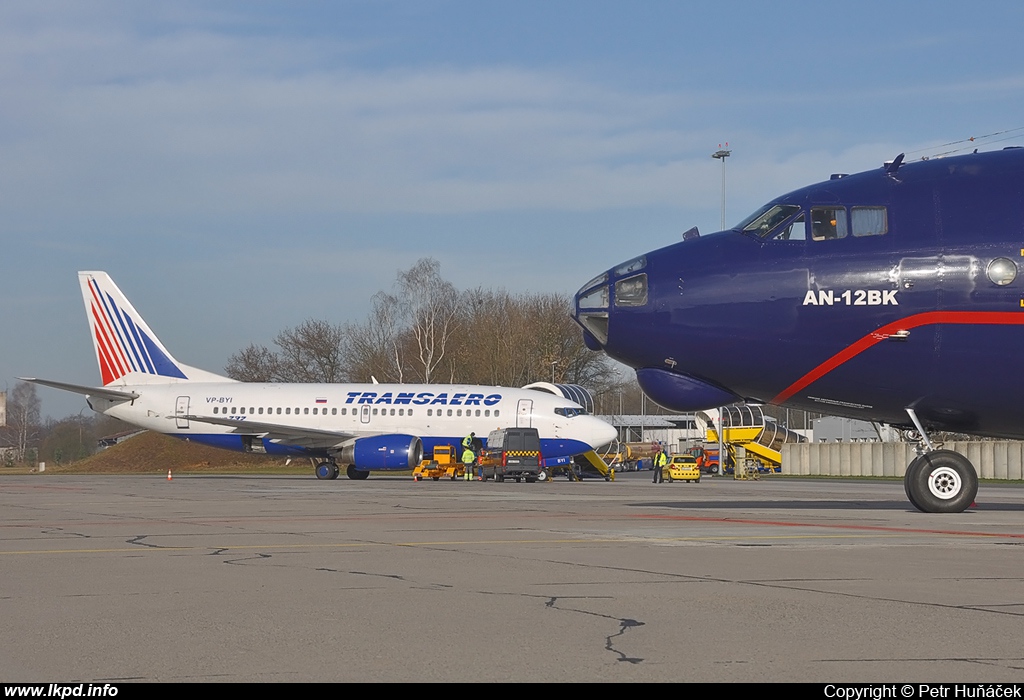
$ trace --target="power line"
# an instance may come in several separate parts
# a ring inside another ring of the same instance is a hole
[[[1013,134],[1024,131],[1024,126],[1010,129],[1007,129],[976,137],[972,136],[968,138],[942,144],[937,146],[920,149],[908,152],[907,155],[912,155],[935,149],[941,149],[950,146],[960,146],[962,143],[967,145],[921,157],[922,161],[932,157],[939,157],[965,150],[973,146],[977,146],[979,142],[989,139],[994,139],[987,142],[988,144],[1000,142],[1016,138]],[[998,136],[1004,136],[1004,138],[996,139],[992,138]]]

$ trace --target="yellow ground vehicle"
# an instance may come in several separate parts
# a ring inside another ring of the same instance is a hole
[[[432,459],[423,461],[419,466],[414,469],[413,475],[414,481],[428,478],[439,480],[442,476],[446,476],[453,480],[464,477],[464,465],[456,459],[456,449],[450,445],[439,445],[434,447]]]
[[[670,482],[677,481],[700,482],[701,477],[701,473],[696,460],[692,455],[686,454],[673,456],[665,469],[665,477]]]

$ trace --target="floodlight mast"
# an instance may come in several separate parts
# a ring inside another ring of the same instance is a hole
[[[731,155],[731,151],[728,147],[728,142],[726,142],[724,150],[719,143],[719,149],[710,157],[720,160],[722,165],[721,208],[721,226],[720,230],[724,231],[726,227],[726,159]],[[718,455],[719,469],[719,473],[724,475],[726,466],[725,443],[723,435],[724,429],[724,409],[720,407],[719,412],[718,445],[719,450]]]
[[[731,154],[731,150],[728,149],[728,142],[724,150],[719,144],[719,150],[712,154],[711,157],[720,160],[722,164],[721,210],[721,230],[725,230],[726,226],[726,160]]]

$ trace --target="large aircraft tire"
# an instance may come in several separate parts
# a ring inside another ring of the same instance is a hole
[[[926,463],[923,459],[923,455],[919,455],[909,464],[905,472],[904,483],[906,497],[915,508],[920,511],[925,512],[921,505],[916,501],[911,488],[911,484],[917,477],[917,472],[924,467]]]
[[[956,513],[963,512],[974,502],[978,488],[977,475],[971,462],[964,456],[950,450],[938,450],[922,455],[911,464],[906,483],[911,502],[922,511],[932,513]]]
[[[316,465],[314,472],[317,479],[324,480],[328,480],[332,478],[332,474],[337,468],[329,462],[321,462]]]
[[[354,480],[363,480],[367,479],[369,475],[369,471],[361,471],[356,469],[355,465],[348,465],[346,472],[348,478]]]
[[[337,464],[333,463],[331,465],[331,473],[329,477],[330,480],[334,480],[338,478],[340,473],[340,469]]]

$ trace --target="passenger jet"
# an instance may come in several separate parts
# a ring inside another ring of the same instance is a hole
[[[704,236],[697,235],[616,266],[587,283],[576,296],[574,313],[589,346],[633,367],[644,393],[662,406],[681,411],[703,410],[742,401],[772,404],[890,424],[915,431],[920,451],[905,472],[905,490],[912,505],[925,512],[961,512],[973,503],[978,487],[976,469],[963,455],[936,447],[928,433],[949,431],[1016,439],[1024,438],[1024,390],[1017,353],[1024,342],[1024,149],[1009,149],[904,164],[903,154],[877,169],[853,175],[839,175],[771,200],[732,229]]]
[[[579,396],[583,389],[570,385],[538,384],[520,389],[490,386],[421,384],[336,384],[245,383],[185,365],[174,358],[106,272],[78,272],[103,387],[91,387],[33,378],[24,380],[85,395],[89,406],[96,411],[157,432],[236,451],[305,456],[320,460],[314,470],[319,479],[336,479],[343,466],[349,479],[364,479],[373,471],[413,469],[437,445],[458,445],[470,431],[485,437],[489,431],[512,426],[538,428],[545,465],[560,464],[614,440],[617,431],[609,424],[588,414],[582,405],[565,397]]]

